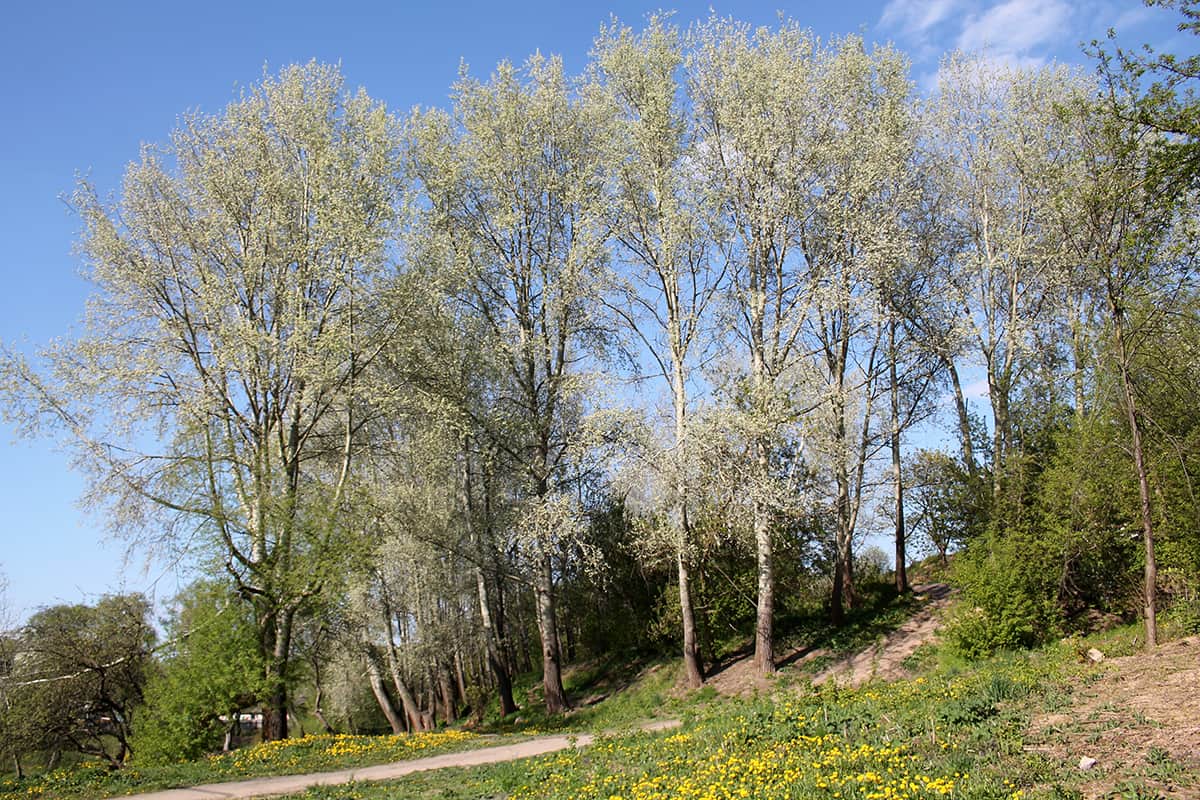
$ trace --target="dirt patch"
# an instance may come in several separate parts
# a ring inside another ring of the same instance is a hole
[[[869,647],[838,660],[815,676],[812,683],[821,683],[831,679],[856,687],[873,679],[892,680],[908,676],[902,663],[922,645],[934,639],[939,624],[940,612],[948,604],[951,592],[950,587],[943,583],[914,585],[913,592],[924,603],[913,617]],[[752,655],[749,651],[720,666],[707,678],[706,683],[722,695],[733,696],[770,692],[775,688],[778,680],[810,662],[830,655],[826,648],[807,647],[784,652],[777,661],[778,673],[764,677],[754,666]]]
[[[1038,752],[1069,768],[1078,769],[1080,758],[1097,759],[1081,789],[1087,798],[1122,796],[1178,798],[1200,798],[1200,637],[1195,636],[1162,645],[1154,654],[1142,654],[1104,660],[1073,690],[1070,707],[1033,720],[1026,750]],[[1128,790],[1137,789],[1141,794],[1131,795]]]
[[[760,693],[769,693],[775,689],[778,678],[778,672],[774,675],[764,675],[755,667],[752,654],[738,658],[731,663],[720,667],[706,678],[706,685],[711,687],[720,694],[726,696],[744,696]]]
[[[894,681],[909,675],[903,664],[921,646],[933,640],[940,625],[941,612],[949,602],[951,592],[949,586],[943,583],[914,585],[913,592],[919,598],[924,598],[925,603],[912,618],[871,646],[838,661],[815,676],[812,683],[819,684],[830,680],[856,687],[873,680]],[[812,656],[805,656],[800,662]]]

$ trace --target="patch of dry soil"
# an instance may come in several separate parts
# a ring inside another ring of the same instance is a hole
[[[1086,798],[1128,797],[1132,788],[1143,792],[1136,797],[1200,798],[1200,637],[1195,636],[1161,645],[1155,653],[1108,659],[1094,666],[1094,673],[1074,689],[1071,707],[1036,719],[1031,726],[1027,749],[1038,752],[1075,770],[1082,757],[1097,759],[1082,789]]]
[[[812,683],[819,684],[831,680],[857,687],[872,680],[897,680],[908,675],[902,663],[920,647],[933,639],[940,625],[940,613],[950,601],[950,587],[942,583],[914,585],[913,590],[918,598],[924,598],[926,602],[912,618],[871,646],[836,662],[815,677]]]
[[[913,592],[925,602],[913,617],[869,647],[835,662],[812,679],[814,683],[821,683],[832,679],[856,687],[873,679],[892,680],[908,676],[902,663],[921,646],[933,639],[939,626],[940,611],[949,603],[950,589],[944,582],[914,585]],[[744,695],[771,690],[775,684],[776,676],[763,676],[754,667],[752,655],[748,654],[721,668],[705,682],[724,696]],[[805,648],[784,653],[777,665],[783,675],[791,667],[797,667],[829,653],[823,648]]]

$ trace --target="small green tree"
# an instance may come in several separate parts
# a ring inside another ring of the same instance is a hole
[[[965,467],[949,455],[940,451],[920,450],[914,455],[905,484],[908,488],[910,501],[907,521],[909,529],[914,536],[932,546],[937,552],[943,564],[947,563],[949,551],[965,542],[978,518],[979,495],[977,482],[973,482]]]
[[[191,759],[220,747],[222,735],[230,728],[239,711],[264,697],[261,659],[256,649],[253,619],[227,585],[213,581],[198,581],[179,596],[168,625],[170,648],[160,668],[152,672],[145,690],[145,706],[133,737],[140,763],[163,763]]]

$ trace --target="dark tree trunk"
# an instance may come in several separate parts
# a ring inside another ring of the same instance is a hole
[[[1139,491],[1139,510],[1143,537],[1144,557],[1144,573],[1143,594],[1146,649],[1153,651],[1157,645],[1155,536],[1154,532],[1148,471],[1145,461],[1141,430],[1134,387],[1129,368],[1129,355],[1125,339],[1123,309],[1111,294],[1109,301],[1113,317],[1114,333],[1125,409],[1131,437],[1132,450]]]
[[[436,665],[436,696],[439,716],[449,726],[457,717],[457,707],[452,676],[449,668],[443,660],[439,660]]]
[[[889,323],[889,370],[892,425],[890,446],[891,450],[894,492],[893,501],[895,557],[895,585],[898,593],[906,593],[909,588],[906,567],[906,531],[904,513],[904,491],[901,458],[901,427],[898,380],[896,358],[896,323],[893,318]]]
[[[368,651],[365,655],[366,666],[370,687],[378,705],[388,722],[393,734],[401,734],[404,729],[404,724],[387,694],[380,669],[372,653]]]
[[[484,482],[484,530],[490,541],[484,542],[474,521],[474,497],[468,450],[464,443],[463,490],[463,504],[468,518],[468,528],[475,545],[477,561],[475,568],[476,588],[480,610],[487,661],[495,680],[500,699],[502,717],[513,713],[518,709],[512,694],[512,683],[504,652],[503,639],[503,588],[497,580],[497,615],[493,616],[483,564],[491,550],[491,561],[495,560],[494,548],[490,540],[491,510],[486,474]]]

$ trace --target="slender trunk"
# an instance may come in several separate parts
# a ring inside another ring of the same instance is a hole
[[[470,465],[467,461],[467,449],[464,443],[463,490],[463,505],[468,519],[468,528],[475,545],[477,561],[475,569],[476,584],[488,664],[495,679],[500,698],[502,717],[514,713],[517,709],[512,693],[512,681],[503,657],[500,635],[493,618],[483,566],[485,550],[474,521],[473,510],[473,496]],[[485,498],[484,507],[485,515],[490,515],[490,504],[487,500],[488,488],[485,474],[484,486]],[[490,527],[490,518],[485,520],[485,525]],[[489,543],[488,549],[493,549]]]
[[[459,698],[465,699],[468,694],[467,684],[468,682],[461,651],[456,648],[454,655],[454,676]]]
[[[774,672],[773,627],[774,585],[772,540],[767,509],[761,501],[755,501],[753,523],[756,547],[757,593],[754,664],[760,673],[769,674]],[[760,453],[759,459],[760,469],[766,472],[766,446],[760,442],[757,446]]]
[[[889,369],[892,423],[891,438],[891,448],[894,494],[893,513],[894,519],[895,567],[895,585],[898,592],[903,593],[909,591],[906,567],[906,534],[904,512],[904,492],[901,459],[901,429],[898,381],[896,359],[896,322],[892,318],[889,322]]]
[[[837,472],[836,529],[835,556],[835,575],[831,608],[831,621],[838,626],[844,624],[846,609],[855,607],[856,597],[853,572],[853,553],[852,530],[850,518],[850,494],[849,477],[843,468],[839,468]]]
[[[387,658],[389,670],[393,685],[409,723],[409,729],[415,732],[429,729],[411,690],[402,675],[395,640],[393,618],[390,606],[385,599],[383,611],[387,628]]]
[[[483,569],[476,567],[476,579],[488,664],[495,679],[500,699],[502,716],[506,716],[519,710],[512,695],[512,681],[500,650],[498,638],[494,630]]]
[[[703,683],[703,668],[696,635],[696,627],[690,583],[689,562],[691,555],[691,532],[689,523],[687,482],[683,474],[682,464],[676,463],[676,517],[678,525],[677,567],[683,641],[683,657],[688,688],[699,688]],[[672,350],[673,371],[672,376],[672,389],[675,418],[675,445],[677,456],[686,444],[686,387],[683,379],[682,346],[678,333],[678,320],[672,318],[671,329],[675,337]]]
[[[845,610],[842,597],[843,589],[843,575],[839,565],[835,563],[832,589],[831,594],[830,619],[832,624],[836,627],[840,627],[844,624],[845,618]],[[838,557],[835,550],[835,562]]]
[[[761,498],[756,497],[753,502],[753,526],[756,554],[757,590],[754,663],[760,673],[769,674],[775,672],[773,640],[774,585],[773,548],[770,526],[770,510]],[[750,355],[755,407],[764,412],[768,405],[770,391],[774,388],[765,358],[766,283],[771,259],[767,248],[759,241],[751,248],[752,260],[750,267]],[[768,442],[758,436],[754,444],[757,478],[764,481],[769,474]]]
[[[535,598],[537,618],[542,646],[543,684],[547,713],[561,713],[571,708],[562,683],[561,670],[561,657],[553,592],[553,578],[551,558],[549,554],[543,554],[535,583]]]
[[[978,474],[974,453],[968,408],[956,366],[951,358],[943,358],[951,379],[959,428],[962,457],[973,486],[977,480]]]
[[[335,733],[335,729],[330,724],[324,714],[322,707],[322,698],[323,692],[322,687],[318,684],[314,698],[313,713],[314,715],[322,725],[326,733],[331,734]]]
[[[437,692],[437,702],[439,714],[447,725],[453,722],[457,717],[456,701],[451,673],[444,660],[439,659],[436,664]]]
[[[1123,311],[1110,296],[1116,346],[1124,401],[1131,438],[1132,447],[1139,488],[1140,512],[1144,549],[1144,581],[1143,590],[1146,650],[1154,650],[1157,645],[1156,595],[1156,570],[1155,539],[1151,511],[1149,478],[1145,460],[1133,382],[1129,370],[1129,358],[1124,334]]]
[[[533,650],[529,636],[528,627],[524,624],[517,624],[517,636],[520,646],[519,656],[516,662],[523,672],[529,672],[533,670],[532,654]]]
[[[695,620],[691,594],[689,569],[685,553],[681,551],[677,554],[678,577],[683,629],[683,655],[688,688],[698,688],[704,683],[701,658],[697,641]]]
[[[844,455],[838,455],[837,465],[834,471],[836,484],[835,531],[835,576],[831,606],[831,617],[834,624],[839,626],[844,623],[846,609],[854,607],[856,600],[853,573],[853,524],[852,520],[850,475],[847,469]],[[845,453],[848,436],[846,421],[845,378],[847,343],[843,338],[841,351],[833,366],[836,378],[836,393],[833,400],[836,419],[835,442],[840,453]]]
[[[25,775],[19,753],[13,753],[12,758],[15,776],[19,780],[24,780]]]
[[[1010,422],[1009,418],[1008,385],[1000,386],[995,373],[989,365],[987,373],[989,396],[993,414],[993,472],[992,476],[993,520],[1000,520],[999,516],[1005,472],[1007,468],[1007,447],[1010,440],[1009,429]]]
[[[558,621],[558,627],[566,662],[574,662],[577,656],[575,628],[570,624],[570,620],[564,613]],[[556,604],[557,613],[562,613],[562,605]]]
[[[367,651],[365,655],[366,666],[370,687],[378,705],[388,722],[393,734],[401,734],[404,729],[404,724],[394,707],[385,689],[381,672],[373,654]]]
[[[1083,324],[1080,318],[1080,313],[1075,301],[1068,303],[1069,313],[1069,323],[1071,332],[1073,365],[1072,366],[1072,377],[1074,400],[1074,412],[1077,420],[1081,420],[1085,412],[1085,387],[1086,347],[1083,332]]]

